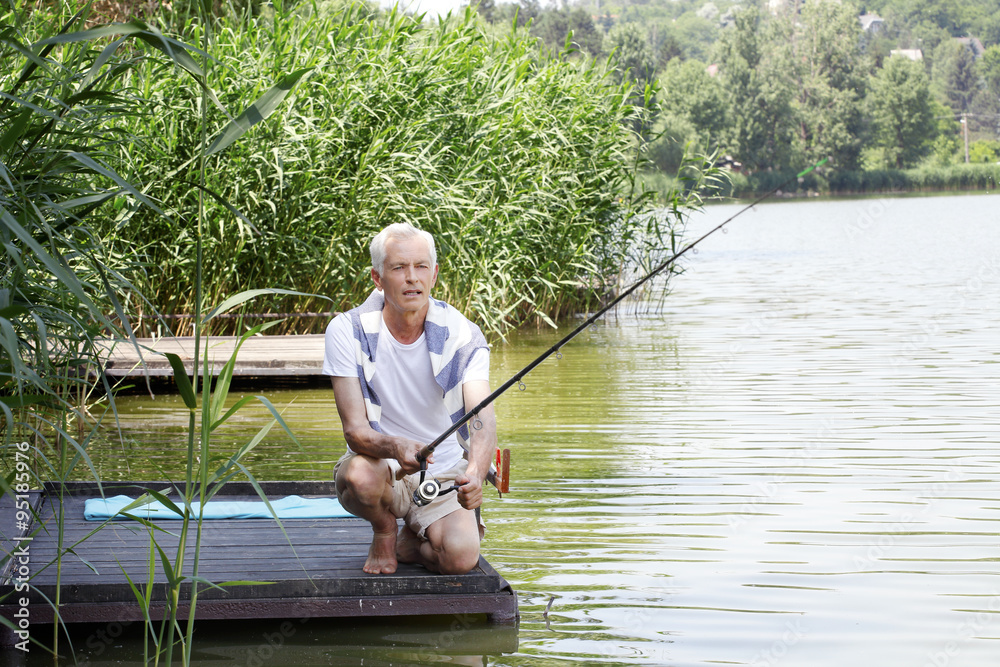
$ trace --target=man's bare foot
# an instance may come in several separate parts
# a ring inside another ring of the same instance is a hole
[[[366,573],[375,574],[390,574],[395,572],[397,568],[396,547],[396,532],[394,528],[390,533],[375,533],[369,551],[368,557],[363,569]]]
[[[415,563],[420,562],[420,549],[421,539],[407,526],[403,526],[400,530],[396,542],[396,557],[399,562],[408,563]]]

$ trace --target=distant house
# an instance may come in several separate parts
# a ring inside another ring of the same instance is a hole
[[[922,50],[918,49],[895,49],[890,51],[890,55],[893,56],[899,55],[910,59],[914,61],[922,61],[923,59]]]
[[[804,0],[767,0],[767,9],[772,15],[776,15],[791,12],[796,13],[800,10],[800,6]]]
[[[885,29],[885,21],[877,15],[872,13],[866,13],[858,17],[863,31],[869,34],[874,35],[878,34]]]
[[[972,37],[962,37],[960,38],[954,38],[958,43],[962,44],[971,51],[976,59],[984,55],[985,49],[982,43],[978,38]]]
[[[713,77],[717,75],[719,70],[719,65],[715,63],[710,64],[706,67],[706,71],[709,76]]]

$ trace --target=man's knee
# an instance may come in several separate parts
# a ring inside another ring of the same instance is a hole
[[[466,574],[478,564],[479,556],[479,550],[478,545],[446,549],[439,555],[438,563],[441,574]]]
[[[361,500],[381,498],[387,485],[391,484],[387,464],[383,461],[359,455],[353,457],[344,463],[338,473],[335,481],[338,495],[344,497],[352,497]]]
[[[441,548],[437,549],[438,565],[442,574],[464,574],[473,569],[478,563],[480,551],[479,552],[478,526],[474,526],[471,530],[463,525],[463,529],[455,530],[445,536],[441,543]]]

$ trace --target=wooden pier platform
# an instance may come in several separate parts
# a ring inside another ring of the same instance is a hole
[[[474,570],[462,575],[436,575],[419,566],[401,564],[394,575],[368,575],[361,570],[373,532],[367,522],[358,518],[282,519],[287,539],[273,519],[213,519],[204,521],[199,575],[215,583],[250,580],[273,583],[199,589],[196,619],[288,619],[458,614],[483,614],[492,623],[516,623],[518,616],[517,596],[512,588],[482,557]],[[100,496],[94,483],[72,482],[65,484],[63,545],[74,551],[63,558],[60,615],[66,623],[142,621],[142,613],[123,571],[140,587],[148,582],[150,531],[138,522],[124,519],[106,523],[84,520],[84,500]],[[13,497],[0,498],[0,548],[0,615],[16,622],[21,597],[27,596],[30,625],[54,623],[53,609],[45,598],[55,600],[58,496],[54,487],[29,494],[36,516],[27,526],[17,526]],[[270,501],[289,495],[332,498],[336,493],[331,482],[261,482]],[[152,617],[162,619],[167,581],[158,556],[154,558]],[[156,539],[170,559],[176,556],[181,521],[160,520],[156,524],[173,534],[156,530]],[[146,489],[163,490],[167,485],[154,482],[104,484],[105,497],[121,494],[136,497]],[[26,545],[29,555],[30,591],[16,592],[18,559],[10,556]],[[260,500],[248,483],[231,482],[214,500]],[[185,572],[190,574],[195,525],[190,526]],[[5,628],[3,638],[9,646],[17,637]],[[181,595],[187,600],[190,587],[185,586]]]
[[[324,334],[308,335],[252,336],[241,346],[234,369],[234,376],[274,376],[285,377],[320,376],[324,354]],[[193,369],[195,337],[171,337],[158,339],[137,339],[140,349],[126,341],[102,342],[105,374],[112,378],[134,376],[139,377],[146,373],[152,378],[172,376],[172,368],[163,353],[175,353],[181,358],[189,372]],[[239,339],[234,336],[203,337],[199,351],[200,359],[208,349],[210,375],[217,375],[231,357]]]

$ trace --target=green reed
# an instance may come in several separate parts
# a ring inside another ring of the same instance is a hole
[[[126,240],[105,230],[102,239],[93,233],[98,215],[121,226],[143,207],[164,220],[172,217],[137,187],[126,150],[141,147],[142,137],[128,133],[133,109],[143,105],[131,76],[141,61],[159,53],[200,87],[203,109],[219,100],[206,84],[207,51],[200,52],[139,23],[80,29],[86,18],[82,13],[56,24],[61,12],[28,14],[19,7],[2,16],[10,27],[0,31],[0,56],[20,66],[0,74],[0,234],[4,249],[0,288],[0,430],[3,434],[4,494],[24,482],[10,456],[18,439],[31,438],[34,456],[30,484],[33,489],[45,485],[56,508],[56,525],[46,528],[56,534],[56,595],[50,599],[57,621],[50,651],[59,655],[62,566],[64,558],[75,558],[75,544],[64,543],[63,484],[81,464],[100,482],[87,448],[103,417],[92,417],[102,402],[113,411],[113,389],[102,379],[105,397],[99,401],[91,395],[104,343],[134,344],[129,314],[147,300],[123,275],[137,271]],[[212,433],[252,399],[243,399],[225,410],[235,355],[212,387],[199,388],[197,360],[190,379],[179,358],[171,357],[178,388],[190,412],[186,477],[171,489],[180,495],[179,507],[156,490],[135,502],[136,508],[154,497],[179,510],[183,523],[176,555],[169,559],[150,527],[150,564],[156,553],[167,584],[167,611],[156,632],[149,608],[155,568],[147,567],[148,586],[141,590],[126,572],[154,639],[153,661],[171,663],[177,634],[184,664],[190,664],[198,590],[245,582],[210,583],[198,574],[203,514],[194,510],[195,498],[204,504],[234,476],[244,475],[264,497],[254,478],[241,461],[277,423],[288,429],[265,396],[256,397],[274,416],[252,440],[230,454],[212,448]],[[223,151],[283,102],[303,73],[294,72],[282,77],[224,127],[209,146],[206,123],[200,124],[199,171],[206,174],[209,156]],[[244,291],[207,312],[201,312],[201,263],[194,267],[196,331],[201,333],[211,318],[270,290]],[[194,563],[185,563],[185,546],[193,523]],[[196,191],[213,196],[239,217],[237,209],[208,191],[202,178]],[[203,207],[198,208],[195,229],[206,226]],[[189,609],[185,628],[179,618],[182,601]],[[193,240],[196,259],[202,256],[199,233]]]
[[[515,29],[498,38],[488,34],[473,11],[439,25],[421,24],[399,13],[375,15],[359,7],[328,16],[307,6],[278,5],[257,17],[218,21],[214,29],[209,86],[226,106],[239,94],[292,71],[307,70],[290,103],[256,128],[206,174],[206,187],[228,202],[239,202],[242,219],[213,198],[205,200],[204,299],[217,302],[245,285],[262,284],[331,297],[335,310],[357,304],[370,290],[366,241],[385,224],[405,219],[437,236],[441,269],[439,296],[457,304],[496,336],[519,324],[551,319],[592,306],[625,264],[628,239],[642,226],[635,214],[649,209],[653,201],[635,188],[634,170],[638,139],[630,129],[643,110],[629,104],[630,89],[611,83],[603,64],[568,54],[554,58],[542,56],[527,31]],[[167,218],[142,210],[108,231],[131,240],[147,271],[130,275],[140,293],[150,298],[152,311],[170,314],[192,313],[193,213],[199,206],[197,166],[198,118],[204,109],[212,129],[227,121],[215,106],[202,104],[197,84],[164,74],[165,63],[151,61],[139,83],[148,108],[129,131],[154,140],[151,150],[128,155],[148,194],[172,214]],[[253,312],[326,312],[330,305],[315,299],[277,296],[254,303]],[[290,320],[277,331],[317,331],[329,318]],[[142,330],[190,330],[186,320],[158,321],[145,317]],[[197,35],[203,27],[187,25],[184,34]]]
[[[20,64],[0,74],[0,204],[3,270],[0,286],[0,403],[5,455],[15,437],[30,434],[36,453],[35,478],[60,490],[75,468],[85,466],[100,481],[86,447],[102,419],[113,420],[113,387],[103,385],[103,399],[92,394],[101,338],[136,345],[133,330],[167,329],[158,313],[189,313],[196,338],[226,331],[218,316],[228,311],[322,311],[357,303],[369,290],[366,240],[387,222],[406,219],[437,235],[442,268],[439,294],[475,316],[493,336],[525,322],[546,321],[593,305],[621,279],[675,242],[676,223],[697,201],[690,193],[673,195],[667,216],[643,215],[652,199],[635,187],[637,109],[628,103],[633,91],[610,83],[602,65],[568,55],[542,58],[528,34],[517,30],[498,38],[486,34],[472,11],[440,26],[423,25],[396,13],[378,15],[358,6],[333,14],[278,3],[260,16],[215,20],[200,6],[201,18],[176,27],[195,48],[139,23],[79,30],[86,16],[66,17],[63,5],[30,14],[20,5],[6,12],[0,45],[5,61]],[[224,411],[230,377],[200,388],[197,352],[194,370],[172,358],[177,386],[190,414],[184,480],[169,485],[183,518],[177,552],[168,556],[151,523],[147,584],[126,572],[149,626],[150,660],[170,663],[178,643],[184,663],[190,662],[198,592],[221,584],[198,575],[202,518],[196,510],[236,475],[255,478],[241,461],[282,417],[260,396],[273,418],[252,440],[230,454],[213,450],[213,432],[248,401]],[[168,611],[158,626],[148,613],[157,564],[168,585]],[[57,525],[61,557],[74,557]],[[151,499],[170,502],[159,490],[137,501],[136,508]],[[184,558],[188,539],[194,542],[194,561]],[[246,336],[261,330],[237,325]],[[58,631],[50,649],[59,652]]]

